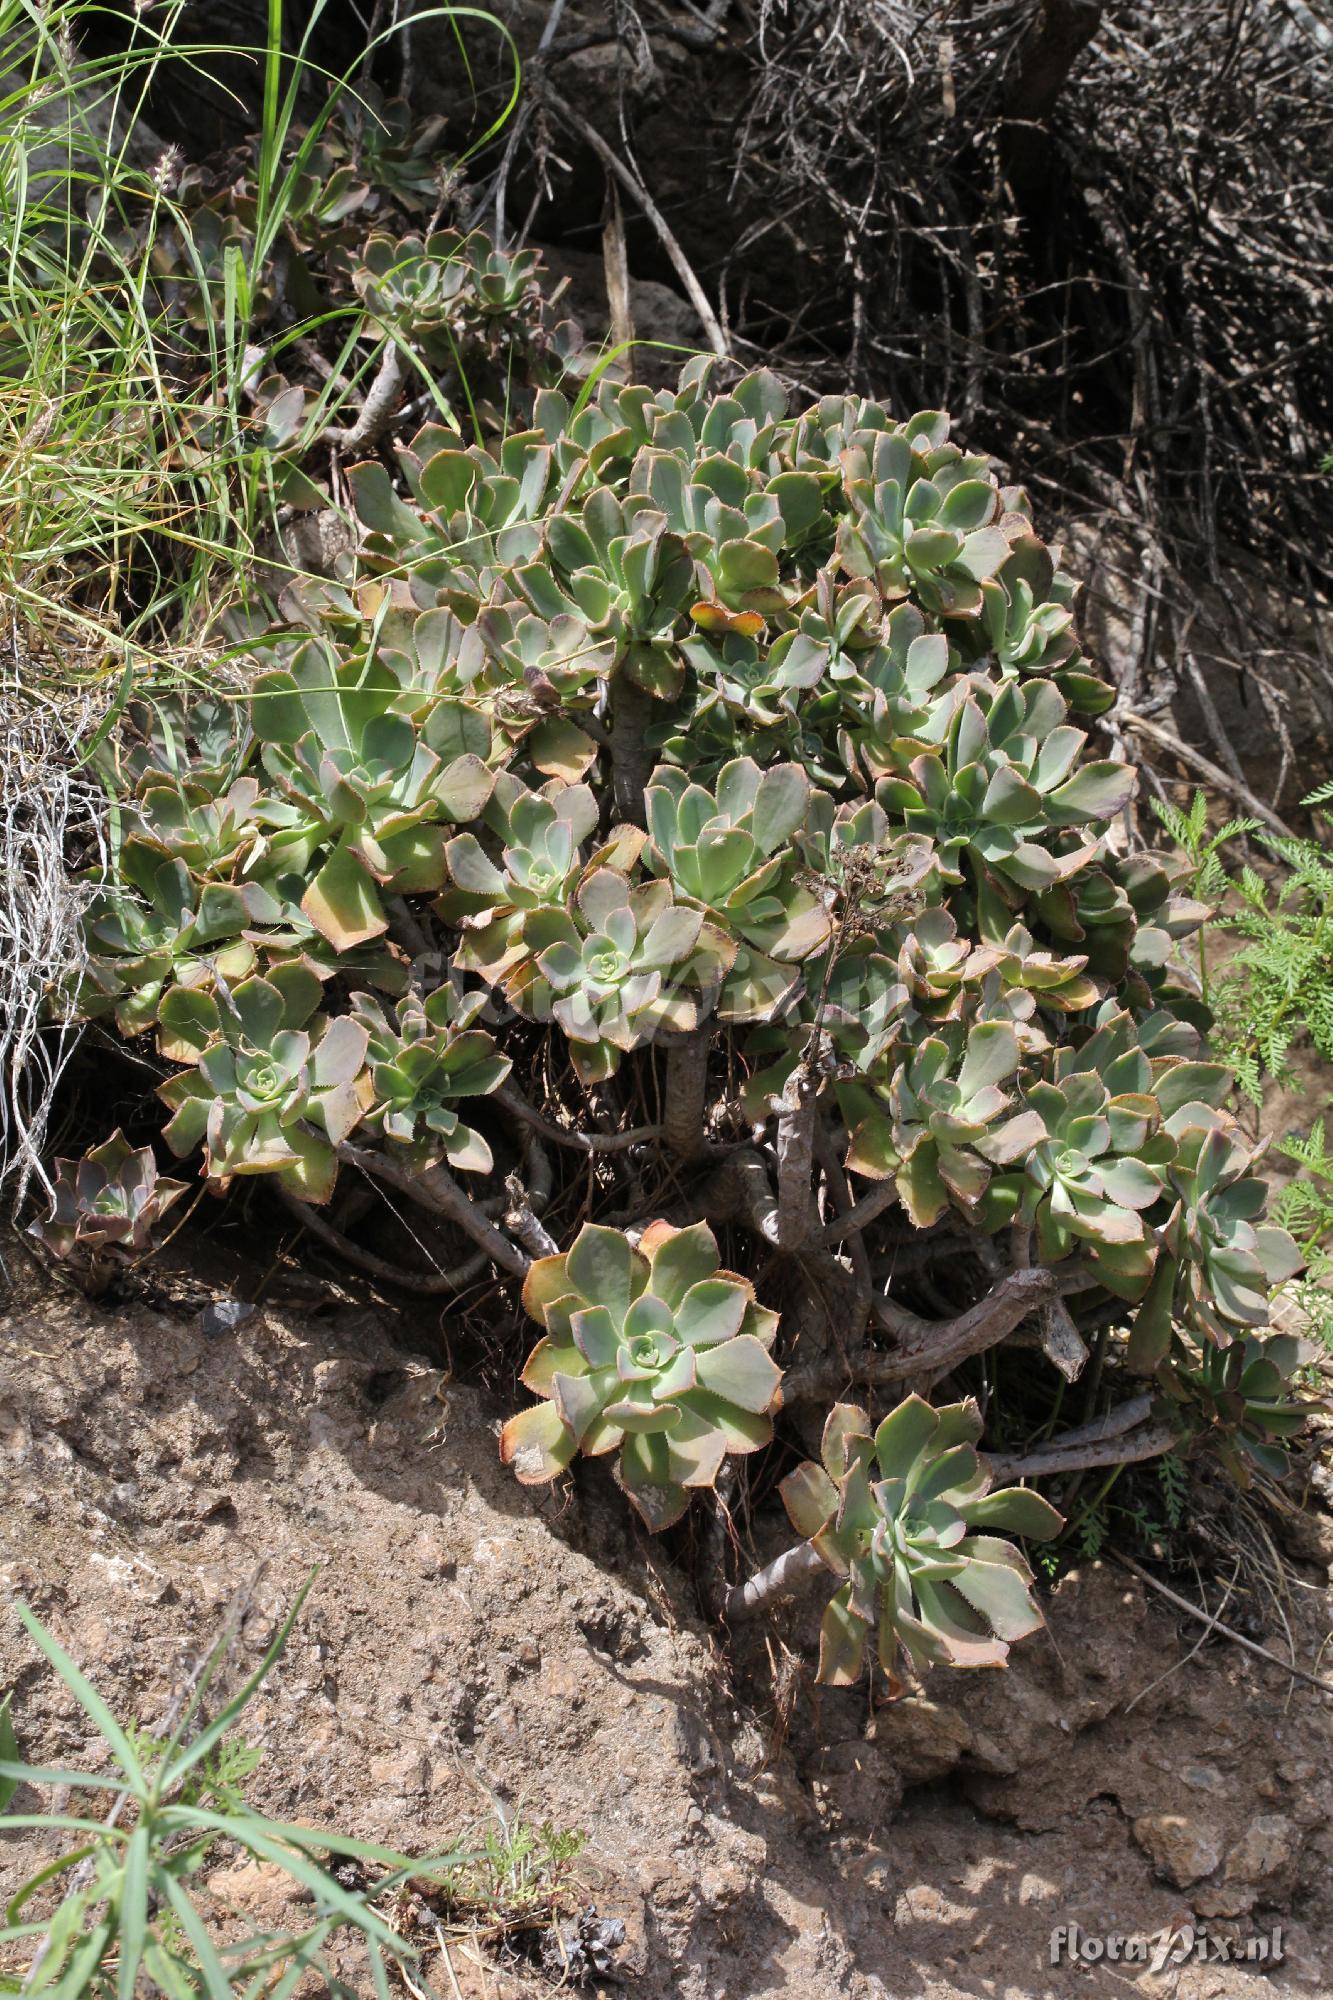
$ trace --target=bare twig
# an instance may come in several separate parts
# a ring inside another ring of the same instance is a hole
[[[730,351],[714,309],[678,241],[640,179],[589,122],[543,79],[541,85],[542,96],[556,114],[588,144],[602,162],[630,193],[657,235],[700,319],[707,341],[715,353],[725,358]]]
[[[1158,743],[1221,790],[1238,800],[1248,812],[1285,837],[1293,837],[1286,823],[1245,785],[1239,782],[1202,753],[1187,744],[1165,727],[1134,710],[1117,710],[1118,721]]]
[[[1333,1695],[1333,1682],[1322,1679],[1247,1637],[1219,1620],[1204,1607],[1197,1605],[1169,1588],[1131,1558],[1112,1549],[1111,1558],[1131,1572],[1181,1612],[1206,1624],[1236,1645],[1327,1695]]]

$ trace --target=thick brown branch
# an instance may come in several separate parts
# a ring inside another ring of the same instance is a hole
[[[842,1361],[823,1362],[788,1372],[780,1393],[785,1404],[835,1397],[850,1379],[869,1386],[889,1385],[922,1374],[938,1375],[1004,1339],[1027,1315],[1056,1295],[1059,1286],[1055,1274],[1044,1268],[1034,1267],[1009,1274],[972,1308],[950,1320],[929,1321],[894,1307],[893,1324],[899,1342],[892,1350],[864,1349]]]
[[[279,1186],[277,1190],[279,1197],[301,1226],[354,1268],[395,1287],[421,1295],[433,1295],[457,1291],[474,1281],[486,1267],[490,1259],[480,1251],[456,1265],[430,1272],[419,1272],[382,1258],[346,1237],[309,1203],[300,1200]]]
[[[420,1206],[449,1221],[474,1240],[500,1268],[520,1278],[525,1275],[532,1260],[494,1226],[442,1166],[433,1166],[415,1172],[384,1155],[343,1142],[338,1148],[339,1157],[392,1187]]]
[[[706,1149],[704,1122],[712,1028],[705,1026],[670,1043],[667,1050],[663,1131],[668,1149],[682,1159],[691,1159]]]
[[[1150,1421],[1153,1397],[1146,1393],[1132,1398],[1096,1421],[1074,1428],[1027,1453],[988,1457],[996,1479],[1001,1481],[1145,1460],[1171,1450],[1180,1437],[1178,1431],[1166,1421]]]
[[[801,1064],[785,1086],[778,1115],[777,1147],[778,1165],[778,1195],[777,1236],[779,1247],[791,1253],[800,1250],[810,1236],[817,1221],[811,1182],[813,1163],[818,1083]]]
[[[391,422],[406,380],[406,366],[397,344],[390,340],[385,349],[379,368],[353,425],[344,429],[332,425],[324,431],[321,441],[334,446],[345,453],[371,448]]]
[[[808,1542],[787,1550],[742,1584],[735,1587],[726,1598],[725,1616],[729,1623],[737,1623],[776,1600],[794,1595],[804,1588],[820,1573],[827,1575],[828,1571]]]
[[[495,1100],[551,1143],[582,1153],[614,1153],[657,1140],[663,1136],[665,1128],[660,1125],[639,1126],[620,1133],[604,1134],[563,1127],[544,1117],[511,1082],[495,1092]]]

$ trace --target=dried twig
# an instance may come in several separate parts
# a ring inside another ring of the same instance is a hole
[[[728,357],[729,348],[715,311],[678,241],[639,177],[614,150],[595,128],[543,79],[540,86],[544,100],[557,115],[588,144],[602,162],[630,193],[657,235],[699,317],[708,343],[718,356]]]
[[[1292,838],[1291,828],[1244,784],[1237,780],[1196,749],[1188,745],[1164,726],[1132,709],[1121,709],[1115,712],[1123,724],[1157,742],[1219,789],[1236,799],[1247,811],[1284,837]]]
[[[1333,1695],[1333,1683],[1322,1679],[1247,1637],[1214,1617],[1207,1609],[1174,1592],[1131,1558],[1112,1549],[1111,1558],[1131,1572],[1181,1612],[1206,1624],[1236,1645],[1325,1694]]]

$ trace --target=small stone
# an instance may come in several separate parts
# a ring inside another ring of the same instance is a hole
[[[307,1900],[309,1894],[277,1863],[246,1861],[227,1869],[214,1870],[208,1879],[209,1892],[225,1905],[231,1905],[254,1917],[265,1919],[275,1927],[285,1926],[285,1911],[292,1902]]]
[[[1135,1839],[1153,1861],[1158,1872],[1182,1889],[1209,1875],[1217,1868],[1220,1857],[1215,1836],[1197,1822],[1179,1814],[1162,1813],[1145,1815],[1134,1821],[1132,1829]]]
[[[876,1742],[896,1767],[905,1785],[913,1785],[933,1780],[953,1770],[970,1746],[972,1732],[969,1723],[958,1711],[926,1698],[908,1697],[884,1709],[867,1730],[867,1737]]]
[[[1258,1890],[1253,1884],[1219,1882],[1196,1890],[1191,1900],[1197,1916],[1207,1919],[1233,1919],[1249,1914],[1258,1898]]]
[[[413,1547],[413,1561],[418,1574],[426,1580],[452,1575],[457,1566],[455,1560],[445,1547],[439,1536],[430,1532],[424,1532],[417,1537]]]
[[[404,1746],[374,1758],[370,1764],[370,1777],[377,1791],[399,1797],[419,1793],[429,1782],[429,1759],[418,1746]]]
[[[1259,1816],[1252,1820],[1241,1838],[1228,1853],[1225,1872],[1227,1881],[1264,1882],[1284,1872],[1294,1861],[1299,1850],[1300,1836],[1295,1824],[1283,1815],[1269,1814]]]
[[[516,1657],[520,1666],[526,1670],[535,1670],[541,1665],[541,1653],[539,1644],[533,1637],[529,1636],[520,1640],[516,1648]]]
[[[1281,1963],[1284,1975],[1301,1984],[1325,1990],[1322,1959],[1314,1951],[1310,1937],[1304,1926],[1284,1924],[1281,1929]]]
[[[207,1339],[218,1339],[231,1332],[253,1316],[256,1310],[256,1305],[229,1297],[224,1297],[204,1308],[199,1317],[199,1330]]]

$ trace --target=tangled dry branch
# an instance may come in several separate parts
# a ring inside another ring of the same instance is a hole
[[[947,406],[964,413],[973,434],[1006,441],[1050,506],[1096,544],[1107,591],[1140,604],[1116,648],[1122,707],[1155,710],[1180,686],[1201,707],[1211,755],[1238,781],[1237,756],[1209,693],[1231,676],[1264,713],[1280,747],[1275,800],[1291,765],[1287,702],[1294,679],[1333,717],[1333,668],[1323,624],[1332,574],[1324,525],[1333,382],[1326,295],[1333,262],[1333,31],[1321,11],[1294,0],[1118,0],[822,0],[810,5],[763,0],[751,44],[755,83],[732,138],[733,199],[752,219],[735,240],[722,278],[733,318],[787,322],[786,344],[809,378],[846,372],[897,407]],[[786,270],[783,300],[761,297],[764,267]],[[1200,585],[1211,590],[1207,622],[1221,629],[1199,638]]]

